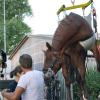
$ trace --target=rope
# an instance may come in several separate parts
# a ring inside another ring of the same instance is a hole
[[[62,6],[59,11],[62,11],[64,8],[65,10],[65,5],[62,5]],[[58,16],[58,26],[60,22],[60,17],[59,16],[61,15],[57,14]],[[64,10],[63,13],[63,19],[66,15],[66,11]]]
[[[58,14],[58,26],[60,23],[60,18]]]
[[[71,0],[72,5],[74,6],[75,0]]]
[[[96,39],[98,39],[97,24],[97,19],[96,10],[94,6],[94,3],[92,1],[91,8],[92,20],[92,28],[94,28],[94,32],[96,33]]]
[[[82,8],[83,14],[83,18],[85,18],[85,8]]]

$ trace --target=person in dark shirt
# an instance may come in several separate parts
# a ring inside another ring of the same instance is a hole
[[[10,72],[10,77],[15,79],[11,81],[8,86],[7,91],[10,92],[14,92],[15,90],[20,77],[22,74],[22,70],[20,66],[16,66],[14,70]],[[18,100],[21,100],[21,96],[20,99]]]
[[[12,80],[9,84],[7,90],[9,92],[11,92],[15,91],[17,84],[18,83],[14,80]]]

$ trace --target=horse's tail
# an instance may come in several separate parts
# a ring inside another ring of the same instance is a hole
[[[97,65],[97,69],[100,73],[100,53],[97,43],[97,41],[96,41],[94,46],[93,46],[91,50],[93,54],[94,58],[95,57]]]

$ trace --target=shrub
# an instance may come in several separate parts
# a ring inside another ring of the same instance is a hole
[[[100,92],[100,73],[98,72],[96,71],[98,70],[89,69],[88,71],[87,69],[85,80],[86,78],[86,84],[89,94],[91,98],[91,100],[96,100],[96,99],[98,96]],[[73,86],[73,92],[74,100],[79,100],[78,93],[79,89],[77,85],[77,84],[76,82]]]

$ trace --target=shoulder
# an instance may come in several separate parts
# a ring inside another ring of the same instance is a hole
[[[19,80],[17,86],[18,87],[20,87],[26,89],[28,82],[29,80],[27,76],[26,78],[26,74],[24,75],[22,75]]]
[[[9,92],[13,92],[15,89],[17,85],[17,82],[13,80],[13,81],[10,82],[8,86],[8,90]]]
[[[33,69],[33,74],[43,75],[43,72],[42,71],[34,70]]]
[[[17,84],[17,82],[15,81],[11,81],[13,82],[10,82],[8,86],[11,87],[18,85]]]
[[[18,83],[14,80],[12,80],[9,84],[9,85],[16,84]]]

